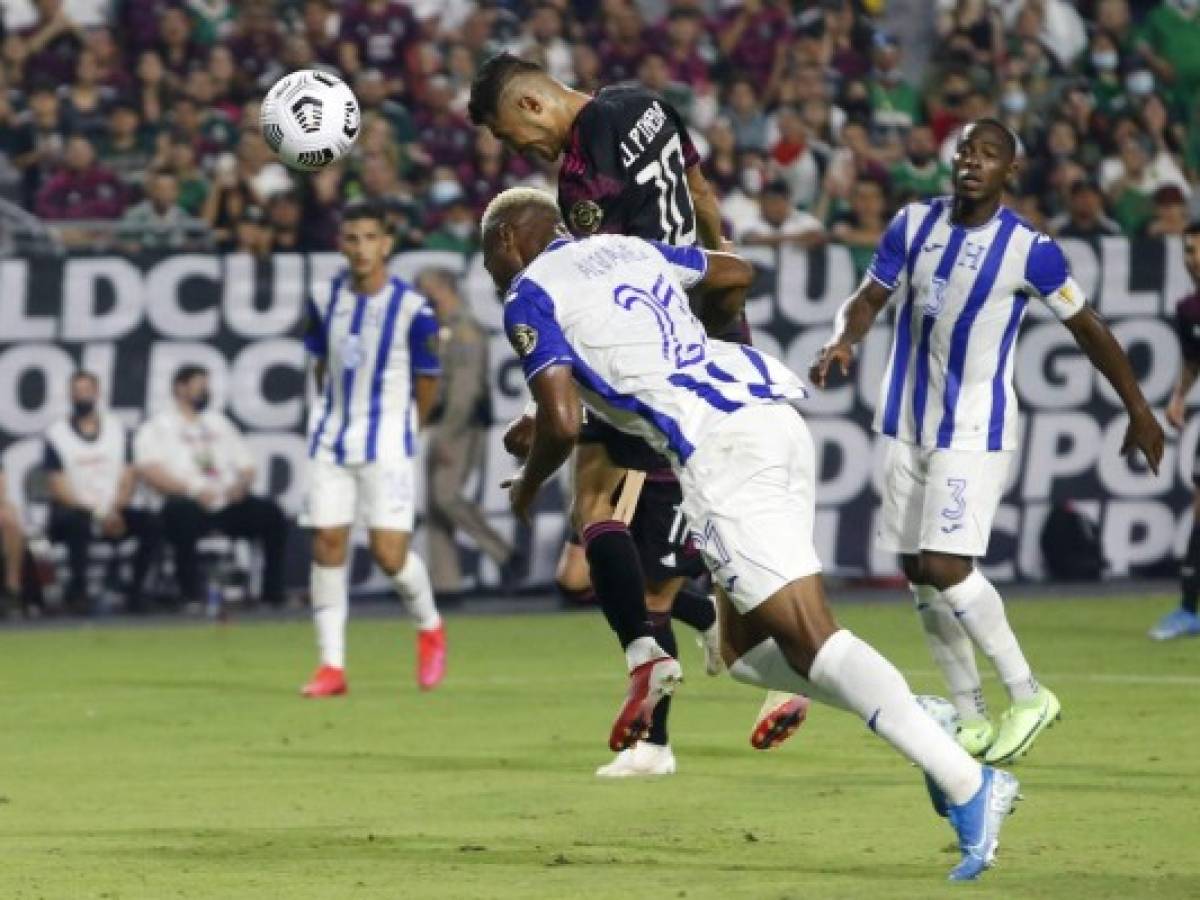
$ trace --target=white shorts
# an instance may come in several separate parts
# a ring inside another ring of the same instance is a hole
[[[360,522],[370,529],[411,532],[414,524],[414,468],[411,460],[402,459],[352,466],[342,466],[322,460],[309,460],[309,481],[305,519],[312,528],[329,528],[350,525]]]
[[[725,589],[739,613],[749,612],[792,582],[822,571],[813,542],[815,507],[815,468],[813,440],[799,412],[786,404],[748,406],[733,414],[699,444],[679,476],[684,496],[682,510],[692,529],[692,537],[715,579]]]
[[[881,549],[901,554],[914,554],[926,550],[976,558],[985,556],[993,520],[1004,491],[1013,455],[1011,451],[994,452],[939,449],[927,449],[901,441],[888,439],[882,483],[883,507],[876,543]]]

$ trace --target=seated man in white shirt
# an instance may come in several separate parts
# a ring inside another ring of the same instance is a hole
[[[125,603],[128,612],[143,612],[142,587],[159,541],[159,528],[154,516],[147,511],[129,508],[137,478],[130,463],[128,434],[119,419],[98,409],[99,382],[95,374],[81,370],[70,378],[71,416],[54,424],[47,432],[44,465],[48,477],[52,506],[48,532],[51,541],[67,544],[70,575],[66,595],[66,607],[82,615],[91,612],[91,603],[87,595],[87,571],[90,544],[93,538],[116,543],[132,535],[138,540],[133,563],[133,580]]]
[[[223,413],[208,408],[210,397],[207,371],[197,366],[183,366],[173,378],[171,406],[140,426],[134,445],[134,460],[143,479],[166,498],[161,514],[164,537],[173,549],[179,584],[184,602],[203,600],[204,591],[197,562],[197,541],[212,531],[261,542],[263,556],[262,601],[275,607],[283,604],[283,557],[287,533],[287,521],[275,500],[249,494],[255,471],[253,458],[240,432]]]
[[[749,246],[753,245],[777,247],[783,244],[790,244],[806,249],[818,246],[826,242],[826,231],[819,219],[809,213],[797,209],[793,204],[788,183],[780,178],[765,185],[759,197],[759,213],[758,220],[749,224],[739,238],[742,243]]]

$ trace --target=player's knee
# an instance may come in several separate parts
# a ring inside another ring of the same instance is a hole
[[[937,553],[922,553],[920,565],[923,583],[930,584],[940,590],[944,590],[962,581],[969,576],[973,568],[973,561],[968,557]]]
[[[404,567],[407,560],[407,546],[390,546],[380,547],[373,547],[373,555],[376,562],[384,573],[390,578],[396,577]]]
[[[347,554],[347,537],[338,531],[317,530],[313,534],[313,559],[320,566],[340,566],[345,562]]]

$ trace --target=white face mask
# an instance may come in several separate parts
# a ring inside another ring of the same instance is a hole
[[[1118,66],[1119,60],[1118,54],[1114,51],[1099,51],[1091,54],[1091,60],[1094,67],[1099,71],[1106,72],[1115,70]]]
[[[1130,73],[1125,80],[1125,85],[1128,92],[1133,95],[1138,96],[1143,96],[1153,93],[1155,86],[1155,80],[1153,75],[1150,71],[1144,70],[1140,70]]]
[[[1003,95],[1002,100],[1002,105],[1005,111],[1014,115],[1020,115],[1027,109],[1027,97],[1025,93],[1021,92],[1010,92]]]
[[[462,192],[460,186],[456,181],[446,180],[440,180],[432,183],[429,190],[430,199],[436,204],[444,204],[458,198]]]
[[[752,195],[756,195],[761,192],[763,184],[763,175],[761,171],[757,169],[747,169],[743,171],[741,181],[742,187],[745,192]]]

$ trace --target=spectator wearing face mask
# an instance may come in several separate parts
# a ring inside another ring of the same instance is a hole
[[[1069,190],[1068,210],[1048,222],[1050,233],[1057,237],[1093,240],[1122,234],[1120,225],[1106,215],[1103,195],[1098,183],[1089,179],[1083,178],[1074,182]]]
[[[904,80],[900,46],[894,38],[883,32],[876,32],[873,53],[874,75],[869,84],[872,124],[875,129],[900,129],[906,131],[922,120],[922,115],[920,95],[914,87]]]
[[[1092,91],[1096,98],[1098,111],[1109,116],[1124,110],[1127,105],[1121,73],[1122,56],[1117,38],[1110,32],[1100,29],[1092,34],[1089,51],[1080,73],[1089,80]]]
[[[1157,148],[1153,139],[1141,130],[1130,130],[1119,140],[1117,156],[1104,159],[1100,169],[1100,183],[1112,205],[1113,215],[1128,236],[1138,235],[1154,214],[1153,196],[1158,189],[1167,185],[1176,185],[1186,198],[1190,195],[1190,187],[1170,154]]]
[[[164,538],[173,550],[180,592],[186,602],[202,602],[204,595],[196,548],[200,538],[214,531],[255,541],[261,544],[263,558],[262,601],[277,607],[283,603],[283,557],[288,525],[276,501],[249,493],[255,477],[255,464],[246,441],[228,418],[210,406],[209,379],[205,369],[190,365],[180,368],[172,381],[172,399],[167,408],[143,424],[134,441],[134,459],[141,477],[164,498],[161,516]]]
[[[475,252],[478,248],[476,237],[478,230],[478,223],[468,197],[460,193],[440,208],[440,225],[428,235],[425,245],[426,250],[437,250],[461,253],[465,255]]]
[[[44,462],[52,502],[48,534],[52,541],[67,545],[69,573],[65,602],[69,610],[86,615],[93,607],[86,588],[90,544],[95,540],[118,543],[132,536],[136,541],[131,584],[125,601],[128,612],[143,612],[142,588],[159,541],[157,520],[147,511],[130,508],[137,478],[130,464],[128,435],[119,419],[99,407],[99,379],[91,372],[79,371],[70,378],[71,416],[52,425],[46,434]]]

